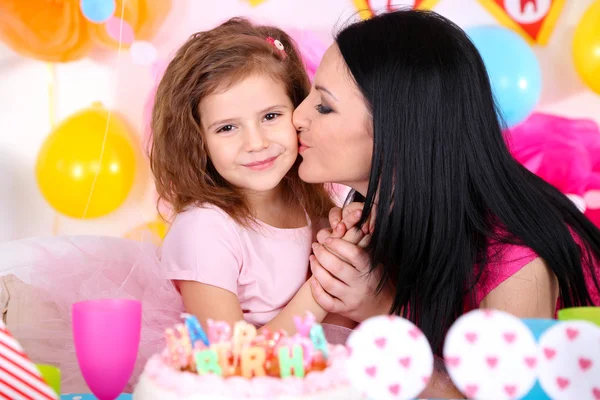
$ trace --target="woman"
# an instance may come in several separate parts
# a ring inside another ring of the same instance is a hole
[[[375,221],[366,250],[355,244],[364,237],[356,230],[349,241],[337,239],[345,230],[342,223],[334,233],[321,232],[311,262],[314,298],[327,310],[360,321],[374,315],[390,313],[401,315],[416,323],[428,337],[434,352],[440,355],[446,331],[461,314],[478,307],[501,309],[520,317],[553,318],[558,307],[599,304],[598,263],[600,256],[600,232],[565,196],[520,165],[511,157],[504,140],[486,71],[479,53],[463,31],[450,21],[434,13],[421,11],[395,11],[345,27],[325,54],[317,72],[311,93],[295,112],[293,120],[299,132],[302,161],[299,169],[300,177],[309,182],[337,182],[354,188],[354,201],[365,202],[358,226],[363,226],[371,216]],[[331,220],[333,229],[342,216],[340,209],[333,209]]]

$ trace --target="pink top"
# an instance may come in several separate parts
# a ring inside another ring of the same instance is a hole
[[[167,235],[162,246],[161,267],[166,279],[196,281],[228,290],[238,297],[246,321],[258,326],[263,325],[275,317],[296,293],[307,279],[310,252],[313,236],[310,221],[306,227],[294,229],[281,229],[257,222],[255,229],[246,228],[233,221],[224,211],[214,206],[202,208],[195,207],[178,214]]]

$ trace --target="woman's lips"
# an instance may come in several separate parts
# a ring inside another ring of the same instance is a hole
[[[267,158],[267,159],[251,163],[246,164],[242,164],[246,167],[252,170],[257,171],[262,171],[271,168],[274,164],[279,155],[278,156]]]
[[[306,150],[310,148],[310,147],[306,145],[306,144],[301,141],[299,141],[299,145],[298,150],[300,154]]]

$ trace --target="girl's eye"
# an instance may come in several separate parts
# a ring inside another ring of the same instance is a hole
[[[275,119],[282,114],[276,113],[269,113],[265,115],[264,120],[267,121],[271,121]]]
[[[332,109],[328,107],[323,105],[324,104],[320,104],[316,106],[316,110],[321,114],[328,114],[332,112],[333,111]]]
[[[234,127],[233,125],[228,125],[224,126],[218,130],[217,129],[217,133],[226,133],[231,131],[235,128]]]

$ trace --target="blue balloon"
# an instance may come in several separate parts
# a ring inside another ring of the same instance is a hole
[[[545,331],[553,326],[559,322],[557,320],[549,319],[523,319],[522,321],[526,324],[533,334],[537,343]],[[551,400],[549,396],[545,392],[542,388],[538,380],[537,379],[534,387],[520,400]]]
[[[116,6],[115,0],[81,0],[80,7],[83,14],[86,18],[95,23],[101,23],[106,22],[109,18],[113,16]]]
[[[541,70],[536,56],[529,44],[516,33],[508,29],[495,26],[481,26],[467,29],[466,32],[478,50],[485,64],[499,110],[507,125],[511,127],[523,122],[535,108],[540,98],[542,86]]]

